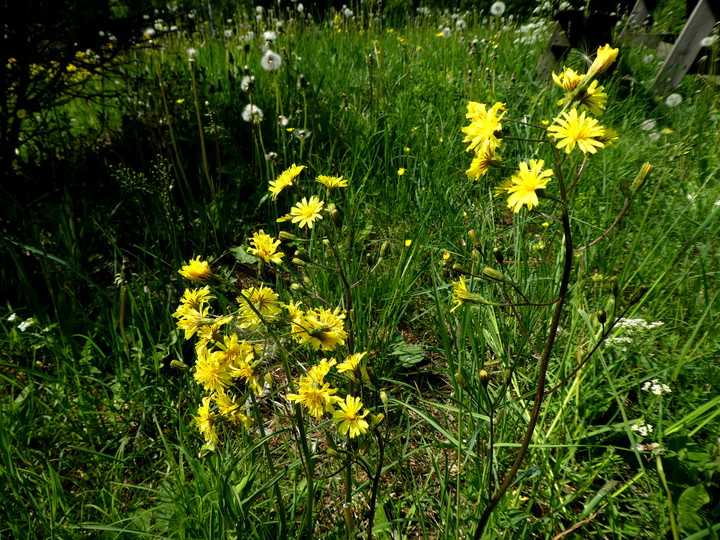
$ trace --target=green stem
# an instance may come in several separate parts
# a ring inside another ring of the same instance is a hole
[[[535,394],[534,402],[527,428],[514,462],[497,491],[491,498],[479,519],[473,540],[479,540],[482,536],[491,514],[514,480],[527,453],[539,416],[544,397],[544,390],[546,382],[546,375],[558,328],[569,285],[572,268],[572,261],[573,247],[569,216],[567,206],[563,205],[561,218],[565,236],[565,247],[563,273],[557,303],[554,310],[547,341],[539,366],[537,375],[538,383]],[[558,174],[558,177],[562,200],[565,200],[565,191],[562,179]]]
[[[667,481],[662,462],[661,455],[656,455],[656,462],[657,470],[665,490],[667,498],[667,506],[669,517],[673,540],[679,540],[679,534],[675,516],[674,507],[671,493]]]

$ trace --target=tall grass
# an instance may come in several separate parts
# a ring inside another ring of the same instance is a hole
[[[331,13],[326,21],[268,11],[260,21],[242,12],[210,34],[165,33],[125,56],[127,94],[111,106],[124,161],[106,157],[107,196],[82,199],[68,192],[51,194],[41,216],[15,209],[16,227],[3,234],[3,280],[19,291],[2,309],[0,476],[3,501],[0,536],[70,538],[83,536],[169,538],[380,537],[468,538],[512,466],[531,414],[544,337],[551,327],[552,306],[463,306],[451,312],[453,281],[492,265],[536,303],[551,303],[563,277],[562,225],[537,212],[514,215],[491,191],[508,173],[494,168],[483,182],[468,182],[465,172],[471,160],[462,141],[467,101],[502,102],[534,122],[553,119],[561,93],[533,73],[544,42],[519,46],[520,23],[465,14],[461,31],[447,13],[419,16],[392,27],[381,25],[368,5],[358,4],[352,17]],[[484,537],[557,538],[567,535],[620,538],[711,537],[717,532],[718,434],[718,249],[720,205],[717,95],[715,89],[689,76],[678,90],[684,101],[672,109],[650,91],[653,66],[643,62],[648,50],[626,49],[604,82],[611,100],[601,122],[617,130],[620,140],[591,159],[571,200],[575,248],[603,235],[623,207],[625,188],[645,161],[656,168],[622,220],[601,243],[572,257],[572,280],[548,366],[546,394],[524,460],[491,515]],[[351,309],[353,352],[367,351],[374,382],[363,390],[364,404],[385,417],[367,436],[351,440],[337,436],[330,422],[314,422],[287,404],[285,385],[319,356],[290,349],[287,370],[265,398],[258,398],[255,428],[224,431],[221,445],[209,452],[194,423],[202,391],[193,379],[194,349],[171,319],[184,286],[176,270],[201,254],[232,288],[267,282],[288,299],[302,283],[307,303],[318,298]],[[333,250],[316,233],[292,246],[316,263],[262,271],[246,250],[251,233],[261,228],[276,237],[281,230],[299,232],[275,221],[312,190],[316,174],[343,175],[350,185],[334,199],[341,213],[333,225]],[[610,321],[622,317],[664,323],[643,333],[617,327],[584,366],[578,365],[609,327],[597,321],[601,309]],[[293,163],[308,167],[294,192],[267,198],[267,183]],[[285,22],[271,48],[283,57],[280,69],[270,72],[260,68],[262,32],[276,29],[276,17]],[[509,304],[496,282],[473,280],[476,294]],[[65,106],[90,130],[92,107],[86,103]],[[256,125],[241,118],[249,102],[263,109],[264,119]],[[520,157],[538,158],[538,144],[517,142]],[[657,379],[673,392],[661,395],[642,389]],[[512,138],[532,135],[523,125],[505,127]],[[241,90],[243,76],[255,76],[254,91]],[[653,425],[652,435],[639,436],[639,425]],[[453,29],[447,38],[436,36],[446,25]],[[191,65],[186,49],[199,52]]]

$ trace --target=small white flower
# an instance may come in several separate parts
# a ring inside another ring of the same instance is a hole
[[[718,200],[714,202],[715,207],[716,206],[720,206],[720,200]]]
[[[269,71],[274,71],[278,70],[282,63],[281,57],[276,53],[269,49],[265,53],[261,59],[261,65],[264,70]]]
[[[304,12],[304,5],[302,3],[298,3],[296,8],[299,14]]]
[[[257,14],[262,15],[264,11],[264,7],[259,5],[255,8]]]
[[[659,132],[653,132],[648,135],[649,140],[654,141],[660,139],[661,135]]]
[[[656,121],[652,119],[650,119],[645,121],[640,124],[640,128],[641,130],[650,131],[654,130],[656,127]]]
[[[20,318],[16,313],[12,313],[8,318],[7,321],[12,323],[20,319]]]
[[[447,26],[442,29],[442,38],[444,38],[445,39],[450,37],[451,35],[451,29]]]
[[[682,101],[682,97],[680,94],[674,93],[669,95],[668,95],[665,100],[665,104],[669,107],[675,107],[681,103]]]
[[[312,132],[310,130],[302,129],[297,129],[293,131],[293,136],[298,139],[308,139],[312,136]]]
[[[224,29],[224,34],[225,38],[231,38],[233,34],[233,31],[230,29],[226,29],[225,31]]]
[[[490,6],[490,10],[491,14],[497,17],[498,17],[502,16],[505,11],[506,7],[504,3],[499,1],[494,3]]]
[[[650,381],[646,381],[642,386],[642,390],[646,392],[650,392],[656,395],[661,395],[671,393],[672,391],[669,386],[665,384],[660,382],[656,377]]]
[[[344,17],[349,18],[353,16],[354,15],[353,11],[345,6],[343,6],[342,11]]]
[[[36,323],[35,319],[31,318],[30,318],[19,324],[18,329],[23,332],[25,331]]]
[[[156,35],[156,30],[153,28],[148,28],[143,31],[143,33],[144,35],[150,38],[151,38]]]
[[[199,54],[197,50],[193,48],[189,48],[188,50],[187,48],[187,53],[189,61],[192,62],[196,60],[198,58],[198,54]]]
[[[261,109],[257,106],[253,104],[247,104],[243,110],[241,115],[243,120],[250,123],[257,124],[263,119],[263,113]]]
[[[267,42],[273,42],[277,39],[277,35],[276,32],[272,31],[265,31],[263,34],[263,40]]]
[[[700,43],[702,47],[711,47],[717,40],[717,36],[709,36],[704,38],[703,38]]]
[[[458,19],[456,22],[455,27],[456,25],[456,30],[461,31],[467,28],[467,24],[464,19]]]
[[[641,422],[637,422],[631,425],[631,429],[636,432],[642,437],[645,437],[653,432],[653,425],[647,424]]]
[[[288,118],[282,115],[280,115],[278,121],[280,126],[283,127],[287,127],[290,121]]]
[[[649,54],[643,57],[643,63],[650,63],[654,61],[655,59],[655,55],[653,54]]]

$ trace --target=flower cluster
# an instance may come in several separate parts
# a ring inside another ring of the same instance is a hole
[[[667,385],[661,382],[656,377],[650,381],[647,381],[643,384],[642,389],[643,391],[653,393],[651,394],[660,395],[667,394],[672,392],[671,388]]]
[[[367,432],[369,425],[365,418],[370,413],[366,410],[362,411],[363,404],[360,398],[347,394],[344,400],[337,395],[339,388],[332,387],[325,379],[329,372],[338,362],[334,359],[323,359],[320,363],[314,366],[295,383],[298,388],[298,393],[290,393],[286,396],[288,400],[301,404],[313,418],[319,419],[326,413],[330,414],[334,422],[338,424],[338,432],[342,435],[347,435],[352,438]],[[358,353],[349,357],[341,364],[337,366],[338,373],[345,371],[354,372],[358,367],[359,361],[366,353]]]
[[[553,73],[553,79],[567,94],[557,104],[564,107],[547,130],[547,137],[554,139],[556,148],[569,154],[577,147],[584,155],[593,154],[614,140],[614,135],[587,113],[601,115],[606,107],[607,95],[595,78],[609,67],[617,55],[619,49],[613,49],[606,45],[598,49],[596,58],[585,75],[566,67],[560,75]],[[474,157],[466,173],[469,179],[477,180],[486,175],[491,167],[501,164],[497,152],[503,139],[503,121],[507,112],[506,103],[498,102],[491,106],[481,103],[470,101],[467,106],[466,117],[470,124],[463,127],[464,143],[469,143],[466,150],[474,152]],[[545,190],[555,173],[552,169],[545,169],[543,159],[530,159],[519,163],[518,172],[506,180],[496,191],[500,193],[505,192],[509,195],[508,206],[517,214],[524,205],[529,211],[539,204],[539,193]],[[523,124],[530,126],[524,119]]]
[[[330,414],[340,435],[354,438],[367,432],[369,424],[366,418],[370,413],[361,400],[362,387],[370,381],[362,361],[367,353],[350,351],[341,363],[331,358],[325,358],[308,370],[302,358],[314,358],[345,346],[349,337],[345,311],[339,307],[305,305],[299,300],[282,301],[280,292],[262,282],[235,289],[235,310],[218,315],[213,314],[211,302],[230,285],[213,273],[209,263],[199,257],[191,259],[179,272],[184,278],[205,285],[185,290],[173,315],[186,340],[195,339],[195,362],[191,369],[195,383],[201,386],[204,393],[195,418],[196,426],[209,448],[215,448],[219,442],[218,427],[223,424],[252,427],[251,413],[256,399],[264,399],[275,387],[270,366],[277,365],[278,355],[290,370],[301,370],[302,374],[297,381],[288,381],[287,400],[302,406],[313,419]],[[281,240],[300,241],[295,235],[281,231],[279,240],[260,229],[249,236],[246,251],[258,259],[259,276],[264,265],[275,265],[283,273],[285,260]],[[297,202],[286,216],[279,218],[278,222],[289,221],[307,229],[324,225],[322,212],[337,213],[335,203],[327,204],[314,194]],[[268,184],[273,200],[284,190],[294,186],[306,166],[293,165]],[[316,180],[329,194],[348,185],[348,180],[340,176],[319,175]],[[306,263],[296,257],[291,261],[300,268]],[[383,415],[371,415],[374,423]],[[290,291],[301,290],[292,286]]]

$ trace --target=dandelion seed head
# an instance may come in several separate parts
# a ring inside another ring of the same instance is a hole
[[[505,11],[506,7],[504,3],[499,1],[494,3],[493,3],[490,8],[490,13],[494,16],[499,17],[503,15]]]
[[[252,104],[247,104],[243,110],[242,115],[241,113],[242,119],[246,122],[256,124],[260,123],[263,119],[263,113],[261,109],[256,105]]]
[[[657,124],[655,120],[654,119],[650,119],[643,122],[639,126],[641,130],[647,131],[651,131],[655,129]]]
[[[281,57],[276,53],[269,49],[268,49],[263,56],[261,60],[261,65],[264,70],[269,71],[274,71],[278,70],[282,63]]]
[[[682,97],[680,94],[674,93],[669,95],[665,98],[665,102],[666,106],[673,108],[680,104],[682,101]]]

